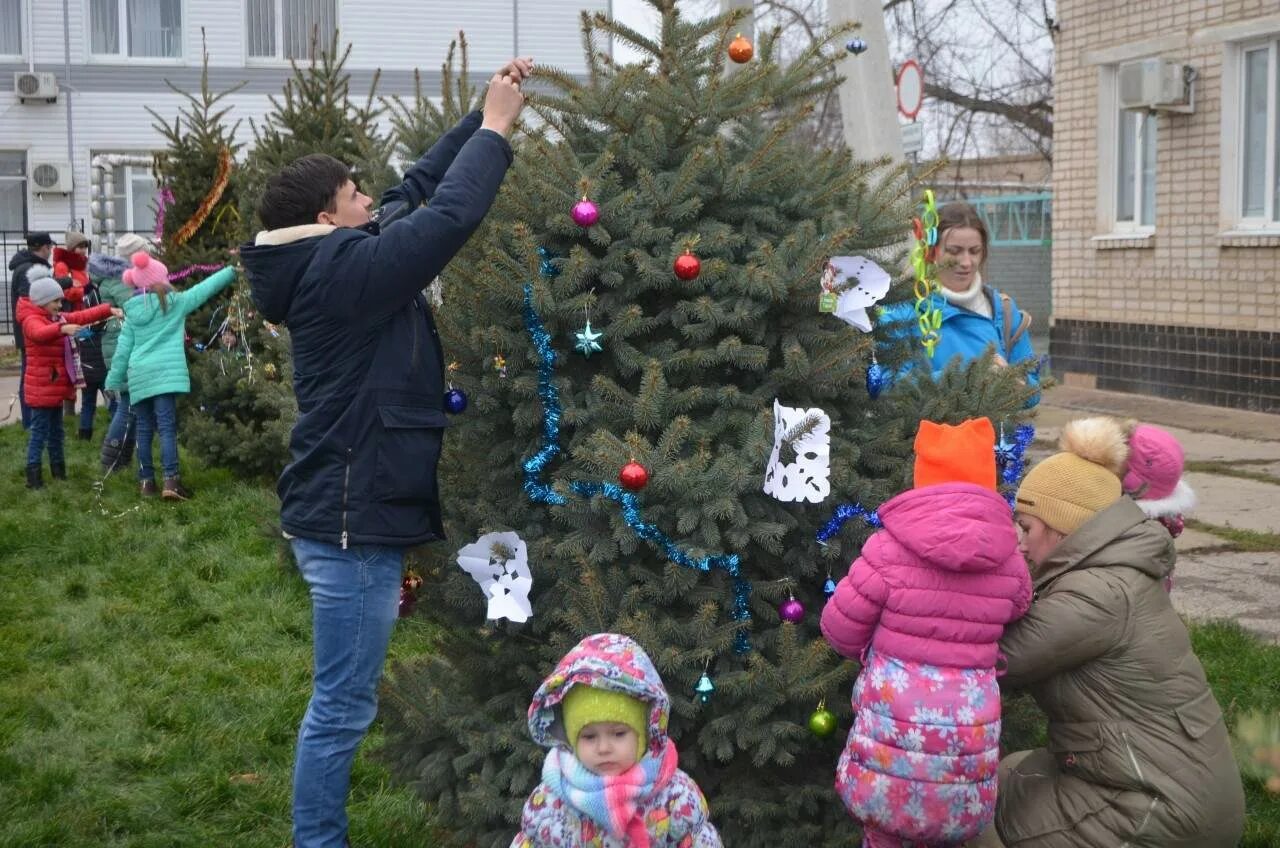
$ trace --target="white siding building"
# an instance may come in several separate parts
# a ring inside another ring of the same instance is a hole
[[[381,69],[380,94],[412,96],[414,68],[422,68],[425,92],[437,91],[440,65],[459,29],[467,34],[471,75],[478,84],[513,55],[533,55],[538,62],[577,72],[585,70],[578,13],[583,9],[611,13],[611,0],[205,0],[0,0],[0,234],[6,263],[24,230],[48,230],[58,240],[69,222],[92,231],[90,161],[97,154],[148,154],[164,145],[147,107],[172,120],[184,100],[167,87],[166,80],[188,92],[199,89],[203,33],[209,56],[211,88],[222,90],[244,80],[248,84],[228,100],[243,140],[252,140],[249,119],[259,121],[269,109],[268,95],[279,92],[290,73],[289,57],[305,59],[313,30],[318,29],[323,44],[335,27],[352,48],[346,67],[352,75],[352,93],[366,93],[374,71]],[[156,189],[147,166],[115,170],[116,230],[148,231],[155,224],[152,203]],[[31,72],[53,74],[58,87],[56,102],[20,98],[15,93],[15,75]],[[39,165],[49,165],[69,175],[71,192],[41,192],[31,178]]]

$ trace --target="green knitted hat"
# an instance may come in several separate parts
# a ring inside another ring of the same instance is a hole
[[[576,748],[578,737],[583,728],[590,724],[602,722],[615,722],[627,725],[636,732],[638,739],[637,759],[643,758],[647,748],[648,738],[647,730],[649,706],[638,698],[610,690],[581,685],[573,685],[561,702],[562,716],[568,741],[572,747]]]

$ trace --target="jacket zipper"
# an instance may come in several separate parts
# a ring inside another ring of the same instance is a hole
[[[1138,838],[1146,828],[1159,802],[1159,796],[1154,796],[1151,801],[1143,818],[1132,835],[1131,839],[1125,841],[1120,848],[1130,848],[1133,839]],[[1121,737],[1124,743],[1126,753],[1133,768],[1136,777],[1141,785],[1146,785],[1145,778],[1137,759],[1130,740],[1126,731],[1121,731]]]
[[[348,549],[348,497],[352,450],[348,447],[344,476],[344,480],[342,504],[342,517],[341,521],[342,529],[340,539],[341,547],[344,551]]]

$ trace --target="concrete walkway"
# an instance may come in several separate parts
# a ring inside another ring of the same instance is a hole
[[[1190,518],[1200,522],[1201,529],[1189,529],[1178,539],[1179,558],[1172,597],[1175,606],[1186,617],[1199,620],[1230,619],[1270,641],[1280,643],[1280,416],[1071,387],[1056,387],[1047,393],[1036,418],[1037,442],[1028,455],[1034,461],[1054,451],[1062,426],[1072,419],[1093,414],[1109,414],[1156,424],[1173,433],[1181,441],[1188,460],[1187,482],[1196,490],[1200,504]]]

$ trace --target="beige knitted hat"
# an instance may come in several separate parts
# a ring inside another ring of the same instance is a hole
[[[1072,421],[1064,429],[1060,444],[1061,451],[1034,466],[1024,479],[1016,494],[1016,511],[1039,518],[1052,529],[1069,536],[1098,512],[1110,506],[1123,496],[1120,474],[1127,457],[1125,432],[1120,422],[1111,418],[1099,417]]]

